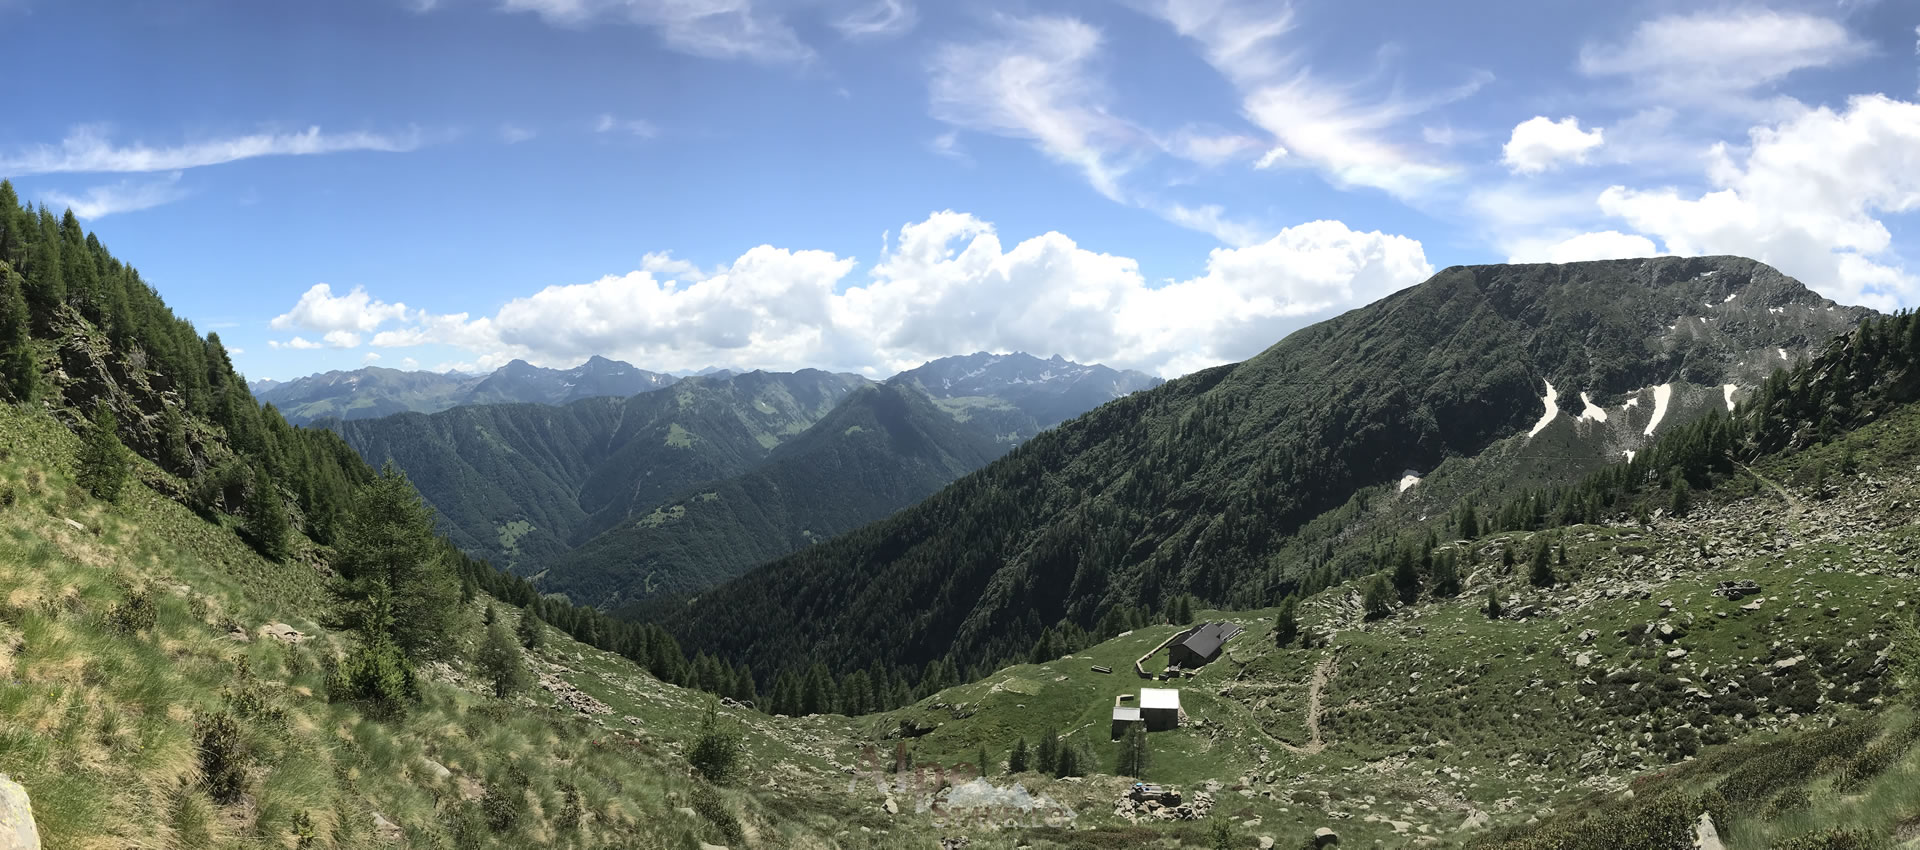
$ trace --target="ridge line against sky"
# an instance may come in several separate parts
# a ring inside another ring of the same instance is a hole
[[[0,137],[0,169],[29,201],[73,209],[184,314],[224,337],[249,375],[280,378],[364,364],[481,371],[515,358],[564,367],[597,353],[656,371],[818,367],[877,375],[971,350],[1028,350],[1171,376],[1253,355],[1291,330],[1418,282],[1443,264],[1737,253],[1772,263],[1836,300],[1888,309],[1920,303],[1913,213],[1920,196],[1920,9],[1890,1],[1646,2],[1564,14],[1508,1],[1362,15],[1336,3],[1187,0],[941,4],[900,0],[352,0],[315,9],[221,2],[99,15],[101,0],[0,4],[25,65],[66,68],[25,95]],[[70,64],[80,43],[99,61]]]

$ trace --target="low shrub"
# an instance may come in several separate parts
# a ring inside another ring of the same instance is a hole
[[[237,724],[228,712],[222,711],[200,719],[196,725],[199,759],[204,784],[210,797],[216,802],[225,805],[237,802],[245,791],[247,769],[250,762],[250,756]]]

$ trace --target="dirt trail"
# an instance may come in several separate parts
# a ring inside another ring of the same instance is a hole
[[[1310,682],[1306,721],[1310,739],[1308,744],[1303,747],[1282,743],[1288,750],[1298,754],[1317,754],[1325,749],[1320,723],[1323,705],[1323,692],[1326,686],[1338,673],[1336,654],[1330,653],[1315,666]]]
[[[1736,462],[1737,466],[1770,489],[1788,504],[1793,518],[1793,530],[1797,532],[1799,521],[1807,511],[1805,503],[1796,495],[1781,485],[1762,475],[1748,466]]]

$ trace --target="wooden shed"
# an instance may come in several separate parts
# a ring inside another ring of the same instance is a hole
[[[1112,709],[1111,735],[1112,739],[1117,740],[1123,736],[1130,725],[1141,722],[1141,709],[1134,706],[1116,706]]]

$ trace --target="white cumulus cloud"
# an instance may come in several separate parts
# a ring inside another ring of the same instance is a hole
[[[1546,240],[1520,248],[1508,261],[1515,263],[1562,263],[1657,256],[1661,253],[1653,241],[1644,236],[1608,230],[1580,234],[1555,241]]]
[[[1804,109],[1786,120],[1752,129],[1746,151],[1719,144],[1713,150],[1707,175],[1712,190],[1696,194],[1673,188],[1636,189],[1616,184],[1599,195],[1600,210],[1627,223],[1636,231],[1661,239],[1669,252],[1682,255],[1740,254],[1768,262],[1837,300],[1889,310],[1920,295],[1920,281],[1904,269],[1892,250],[1892,235],[1882,217],[1920,209],[1920,104],[1877,95],[1852,97],[1845,109]]]
[[[305,291],[291,310],[272,319],[269,327],[278,330],[298,329],[322,333],[329,343],[339,347],[353,347],[359,344],[358,334],[372,332],[385,323],[405,319],[409,309],[402,303],[387,303],[373,298],[361,287],[355,287],[345,295],[334,295],[330,284],[317,283]]]
[[[1577,118],[1570,116],[1555,122],[1541,115],[1515,125],[1509,141],[1503,146],[1502,162],[1514,173],[1535,174],[1557,167],[1564,162],[1584,163],[1589,153],[1603,144],[1603,131],[1598,127],[1582,132]]]
[[[1405,237],[1353,230],[1340,222],[1316,221],[1285,229],[1267,239],[1211,252],[1202,275],[1186,280],[1151,286],[1131,258],[1089,251],[1055,231],[1006,246],[990,224],[969,215],[945,211],[903,227],[862,281],[850,281],[856,261],[826,252],[759,246],[698,280],[664,278],[668,262],[587,283],[551,286],[508,303],[491,317],[414,313],[408,326],[376,334],[375,346],[450,345],[475,354],[471,365],[497,364],[515,357],[558,366],[600,353],[660,370],[689,370],[711,365],[784,369],[820,367],[883,375],[939,357],[979,350],[1025,350],[1171,375],[1251,356],[1313,318],[1375,299],[1431,275],[1421,244]]]

